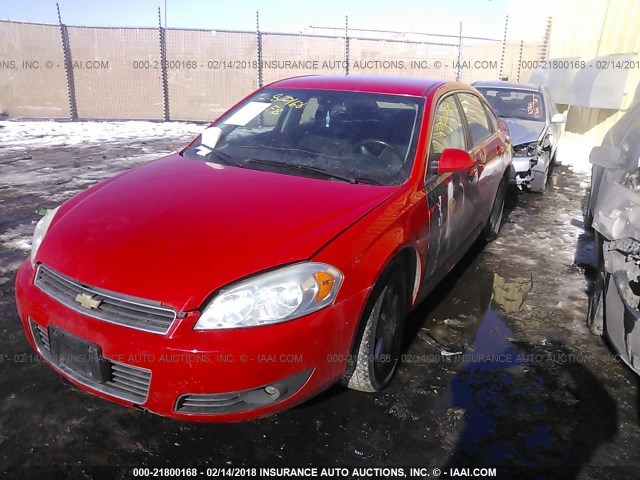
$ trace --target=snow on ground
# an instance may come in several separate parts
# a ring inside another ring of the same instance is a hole
[[[533,278],[533,288],[520,315],[533,323],[534,319],[549,323],[550,334],[555,330],[554,321],[548,312],[565,316],[563,327],[574,335],[576,340],[588,338],[590,334],[584,324],[585,307],[587,300],[584,269],[593,259],[592,240],[584,230],[583,200],[588,193],[583,182],[583,176],[570,167],[559,165],[554,171],[547,189],[543,195],[529,194],[518,194],[517,207],[510,213],[499,238],[485,248],[489,261],[501,275],[507,279],[521,276]],[[538,312],[547,312],[545,319]],[[588,183],[590,172],[586,176]],[[532,310],[529,305],[535,305]]]
[[[49,163],[40,158],[25,158],[12,163],[13,168],[6,171],[0,164],[0,184],[4,183],[15,188],[19,187],[22,194],[40,196],[46,204],[57,204],[61,203],[80,191],[121,171],[158,158],[170,152],[150,153],[122,158],[118,158],[107,161],[103,159],[97,161],[87,158],[86,165],[71,161],[65,166],[62,162],[55,164]]]
[[[2,120],[0,124],[0,286],[12,280],[15,271],[30,249],[31,237],[39,216],[35,212],[42,209],[53,208],[79,192],[122,171],[159,158],[176,151],[188,144],[206,126],[192,123],[176,122],[163,123],[144,121],[93,122],[20,121]]]
[[[90,121],[74,122],[43,121],[0,121],[0,138],[5,148],[18,149],[41,147],[71,146],[92,143],[123,141],[130,139],[150,139],[167,137],[194,136],[201,132],[205,126],[200,124],[176,122],[129,121],[105,122]]]
[[[589,155],[593,146],[580,138],[573,138],[568,136],[564,136],[558,141],[557,156],[557,162],[563,165],[567,165],[572,170],[577,173],[591,173],[591,165],[589,162]]]
[[[120,171],[151,160],[180,149],[202,131],[205,126],[192,123],[174,122],[163,123],[144,121],[96,122],[13,121],[0,121],[0,202],[11,198],[11,193],[18,188],[22,195],[37,195],[51,203],[60,203],[79,191]]]
[[[12,228],[1,234],[0,235],[0,245],[6,248],[11,248],[21,250],[29,253],[31,249],[31,236],[36,225],[28,224],[23,224]]]

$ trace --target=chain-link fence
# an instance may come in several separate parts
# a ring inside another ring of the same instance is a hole
[[[93,28],[87,27],[68,27],[69,42],[71,51],[71,60],[74,65],[73,72],[78,118],[126,118],[149,119],[163,118],[163,100],[160,75],[152,69],[133,69],[132,65],[135,60],[158,64],[160,60],[158,29]]]
[[[252,91],[257,85],[257,69],[255,64],[256,50],[256,34],[245,32],[209,31],[195,30],[167,30],[166,43],[166,62],[158,68],[166,67],[168,81],[167,86],[169,102],[169,118],[177,120],[211,120]],[[146,64],[141,66],[146,69]]]
[[[505,35],[503,39],[464,37],[461,32],[439,37],[399,34],[397,38],[369,38],[351,33],[345,28],[344,35],[293,34],[237,31],[150,28],[121,28],[85,27],[0,21],[0,114],[14,117],[106,119],[211,120],[258,87],[282,78],[312,74],[375,74],[426,77],[467,82],[500,79],[526,82],[532,70],[528,66],[546,54],[545,32],[540,32],[540,41],[515,41]]]
[[[61,32],[59,26],[47,25],[1,22],[0,27],[0,106],[0,114],[7,114],[25,117],[52,117],[56,118],[69,117],[69,95],[64,68],[58,67],[65,64],[61,44]],[[59,68],[40,69],[37,58],[51,63]]]

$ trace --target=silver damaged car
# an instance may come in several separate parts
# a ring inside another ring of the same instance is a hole
[[[562,124],[566,122],[566,116],[558,112],[546,87],[538,85],[496,81],[490,82],[476,82],[472,85],[481,92],[498,116],[502,117],[509,128],[513,147],[513,179],[519,190],[528,190],[540,193],[545,191],[550,168],[554,162],[559,138],[562,132]]]

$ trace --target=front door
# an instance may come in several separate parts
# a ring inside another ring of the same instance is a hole
[[[465,228],[464,222],[465,212],[465,188],[467,172],[437,174],[438,165],[442,152],[447,148],[454,148],[467,150],[467,142],[464,122],[458,103],[454,95],[448,95],[439,102],[434,115],[425,186],[430,214],[429,241],[426,264],[424,272],[426,282],[430,279],[438,269],[448,261],[461,244]]]

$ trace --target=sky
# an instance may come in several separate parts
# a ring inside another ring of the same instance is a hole
[[[256,11],[260,12],[261,31],[282,32],[300,32],[311,26],[342,27],[348,14],[350,27],[418,32],[458,34],[459,22],[463,22],[463,34],[501,39],[508,0],[405,0],[401,2],[390,0],[322,0],[318,2],[307,2],[288,0],[224,0],[167,0],[167,27],[172,28],[196,28],[209,29],[256,30]],[[155,27],[158,22],[158,6],[163,10],[163,23],[165,0],[59,0],[63,22],[69,25]],[[55,0],[0,0],[0,19],[47,23],[57,23]]]

